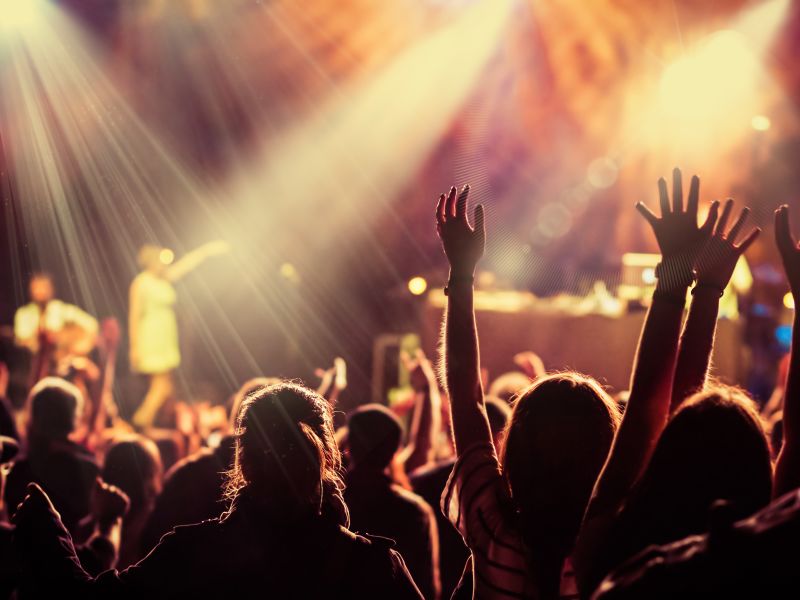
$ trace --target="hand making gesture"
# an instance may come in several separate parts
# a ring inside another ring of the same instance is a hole
[[[681,171],[676,168],[673,172],[673,195],[671,203],[666,182],[662,177],[658,182],[660,200],[661,218],[657,217],[644,203],[640,202],[635,206],[653,228],[662,257],[662,263],[658,274],[661,287],[673,288],[686,287],[693,281],[693,272],[699,255],[710,237],[717,218],[719,203],[715,201],[711,205],[706,221],[699,227],[697,223],[699,195],[699,179],[696,175],[692,177],[687,203],[684,207]]]
[[[708,240],[695,265],[698,287],[707,287],[717,289],[721,295],[731,278],[739,258],[750,246],[762,231],[758,228],[753,228],[737,246],[735,242],[741,231],[748,217],[750,211],[748,207],[743,208],[737,220],[727,232],[726,227],[734,205],[734,200],[728,199],[719,218],[713,233]]]
[[[474,227],[468,222],[467,213],[467,204],[470,188],[466,184],[458,194],[455,186],[451,187],[448,195],[443,194],[439,197],[436,212],[437,231],[450,265],[450,280],[473,277],[476,264],[484,254],[485,242],[484,210],[483,205],[477,205],[474,210]]]

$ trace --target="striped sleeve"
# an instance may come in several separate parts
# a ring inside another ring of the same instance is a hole
[[[455,463],[442,497],[442,510],[445,515],[461,534],[469,547],[483,546],[487,536],[499,523],[501,512],[498,503],[498,492],[502,493],[503,482],[499,463],[492,444],[481,443],[469,447]]]

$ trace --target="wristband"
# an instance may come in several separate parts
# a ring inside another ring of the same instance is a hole
[[[459,284],[467,284],[472,285],[474,281],[474,276],[465,276],[455,277],[451,276],[448,281],[447,285],[444,289],[444,295],[449,296],[451,286]]]
[[[699,282],[693,287],[691,292],[693,297],[699,289],[704,289],[716,292],[719,298],[723,297],[724,292],[724,288],[720,288],[715,285],[709,283],[705,283]]]

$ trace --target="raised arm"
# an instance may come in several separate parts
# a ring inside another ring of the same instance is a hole
[[[733,200],[728,199],[714,231],[696,264],[697,284],[693,289],[690,309],[681,339],[673,385],[671,408],[672,413],[691,394],[704,388],[712,350],[718,315],[719,301],[733,273],[738,260],[760,233],[760,228],[753,229],[738,246],[735,242],[749,214],[749,208],[743,208],[735,224],[726,232],[726,227],[733,208]]]
[[[469,186],[464,186],[459,194],[454,186],[447,195],[443,194],[439,197],[436,213],[437,230],[450,266],[449,279],[447,289],[448,298],[445,317],[444,348],[444,365],[446,386],[449,394],[452,425],[457,455],[461,454],[472,445],[478,443],[492,444],[491,433],[485,409],[480,371],[478,339],[473,307],[473,282],[476,265],[484,253],[485,243],[484,211],[482,204],[476,207],[474,213],[474,229],[469,223],[467,217],[467,205]]]
[[[657,269],[658,283],[643,328],[634,364],[629,401],[607,461],[598,479],[576,550],[576,568],[584,586],[595,555],[624,499],[650,459],[651,453],[668,417],[679,335],[687,289],[693,280],[693,266],[699,251],[710,234],[717,210],[713,204],[708,219],[702,227],[697,226],[698,178],[693,178],[687,205],[683,204],[681,172],[676,169],[673,175],[673,199],[670,205],[666,181],[658,180],[662,218],[658,218],[640,202],[637,207],[653,228],[662,256],[662,261]]]
[[[185,255],[168,268],[166,272],[166,278],[172,281],[177,281],[200,265],[204,261],[211,257],[221,255],[229,252],[230,248],[229,244],[222,240],[217,240],[205,244],[191,251]]]
[[[410,375],[410,381],[414,397],[414,405],[410,424],[407,451],[404,463],[407,473],[434,461],[435,440],[441,429],[441,400],[435,374],[431,363],[422,350],[418,348],[415,359],[404,353],[400,356]]]
[[[797,311],[795,311],[793,326],[789,367],[784,399],[783,418],[783,444],[777,459],[774,484],[774,496],[777,497],[793,489],[800,487],[800,350],[800,324]],[[790,230],[788,206],[784,205],[776,211],[775,222],[775,237],[796,306],[800,305],[800,249]]]

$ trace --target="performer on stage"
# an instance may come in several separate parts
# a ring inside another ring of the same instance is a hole
[[[203,245],[171,265],[172,254],[169,250],[153,245],[145,245],[138,253],[138,264],[142,270],[133,281],[130,288],[129,325],[130,361],[133,371],[149,376],[149,387],[143,402],[132,418],[134,425],[140,428],[152,427],[160,407],[173,395],[173,371],[180,365],[180,357],[177,321],[175,313],[176,293],[172,284],[210,257],[228,252],[228,244],[221,240]]]
[[[35,273],[29,283],[30,302],[16,311],[14,322],[14,335],[17,345],[27,348],[35,355],[39,355],[43,350],[43,341],[55,354],[49,358],[61,359],[69,356],[89,354],[95,346],[98,327],[98,323],[96,319],[76,306],[56,299],[54,285],[50,276],[45,273]]]

